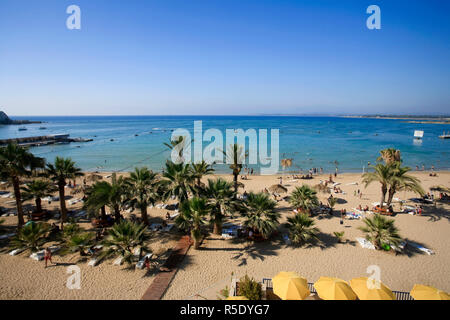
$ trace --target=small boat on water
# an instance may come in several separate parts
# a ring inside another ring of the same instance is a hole
[[[17,130],[20,131],[25,131],[28,129],[25,127],[21,127]]]
[[[48,128],[44,127],[40,127],[39,130],[46,130]]]
[[[450,139],[450,132],[447,132],[446,134],[445,130],[442,135],[439,136],[439,138],[444,139]]]
[[[414,138],[420,140],[423,138],[424,132],[425,131],[419,130],[415,130],[414,133]]]

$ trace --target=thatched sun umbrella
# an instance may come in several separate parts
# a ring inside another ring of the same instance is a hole
[[[100,175],[96,174],[91,174],[87,177],[87,181],[91,182],[95,182],[103,179],[104,178]]]
[[[286,193],[288,191],[287,188],[279,184],[274,184],[276,185],[272,185],[269,189],[269,191],[273,192],[274,193],[280,194],[281,193]]]
[[[286,168],[290,168],[291,167],[293,162],[291,161],[294,159],[290,158],[286,158],[281,160],[281,165],[283,169],[284,172]]]
[[[444,186],[438,185],[439,186],[434,186],[430,187],[430,191],[442,192],[446,193],[450,192],[450,188],[448,188]]]

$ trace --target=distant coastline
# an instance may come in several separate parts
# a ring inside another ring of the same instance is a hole
[[[409,121],[401,121],[405,123],[430,124],[450,124],[450,116],[426,116],[420,115],[422,116],[406,115],[360,115],[358,116],[354,115],[342,116],[348,118],[366,118],[370,119],[405,120]]]

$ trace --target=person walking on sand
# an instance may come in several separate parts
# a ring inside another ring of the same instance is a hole
[[[146,269],[149,270],[150,268],[150,260],[148,256],[146,256],[144,262]]]
[[[45,248],[44,253],[45,268],[47,268],[48,261],[53,264],[52,259],[52,254],[49,248]]]

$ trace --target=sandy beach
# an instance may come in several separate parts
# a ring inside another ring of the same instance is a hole
[[[450,262],[449,216],[450,204],[438,202],[437,207],[426,205],[422,216],[399,213],[393,217],[402,237],[420,244],[434,251],[434,256],[415,252],[408,255],[396,255],[361,248],[354,238],[364,236],[358,228],[363,223],[359,220],[345,220],[341,226],[338,211],[344,207],[348,212],[359,205],[372,207],[372,203],[380,200],[379,184],[375,183],[366,188],[360,184],[362,174],[339,174],[335,180],[346,194],[334,194],[342,200],[336,206],[334,215],[315,219],[320,232],[321,245],[306,247],[287,246],[280,235],[286,230],[283,225],[293,208],[284,200],[278,203],[278,209],[282,215],[279,235],[272,240],[256,244],[242,240],[224,240],[220,237],[211,235],[204,240],[200,250],[190,249],[179,270],[162,299],[215,299],[220,290],[231,284],[232,272],[236,278],[247,274],[260,281],[264,278],[270,278],[282,271],[295,271],[307,278],[309,282],[314,282],[321,276],[335,276],[346,280],[367,275],[366,271],[369,266],[375,265],[380,267],[382,281],[393,290],[409,292],[416,283],[436,286],[443,290],[450,291],[450,273],[448,269]],[[140,299],[158,272],[156,266],[163,263],[170,249],[174,247],[181,234],[175,231],[169,234],[156,233],[149,244],[158,257],[154,267],[150,272],[114,266],[108,260],[95,267],[90,267],[76,255],[60,257],[56,254],[53,259],[59,264],[45,270],[42,262],[37,262],[24,255],[8,256],[8,248],[3,241],[0,247],[0,299]],[[278,176],[250,176],[248,180],[240,180],[248,191],[260,191],[279,182]],[[435,185],[450,186],[450,172],[440,172],[437,177],[430,177],[428,172],[413,172],[412,174],[420,179],[425,190]],[[76,262],[82,273],[81,290],[66,289],[67,266]],[[285,177],[282,183],[291,191],[302,184],[317,185],[319,181],[328,179],[328,175],[319,175],[310,180],[295,180]],[[161,221],[168,210],[152,208],[149,212],[152,223]],[[338,243],[333,235],[333,231],[344,231],[346,243]],[[6,217],[4,225],[7,230],[17,224],[17,217]],[[10,198],[0,198],[0,206],[8,208],[15,208]],[[416,196],[408,192],[401,192],[395,195],[403,201]],[[49,210],[57,208],[58,202],[52,202],[51,206],[44,202],[44,207]],[[318,193],[319,200],[326,203],[327,194]],[[358,189],[362,191],[362,198],[353,194]],[[81,208],[79,203],[68,208],[72,210]],[[220,175],[228,180],[232,179],[231,175]],[[399,204],[394,204],[394,209],[399,212]],[[88,229],[91,223],[85,222],[83,226]],[[239,219],[229,220],[238,223]],[[105,178],[109,173],[102,173]]]

